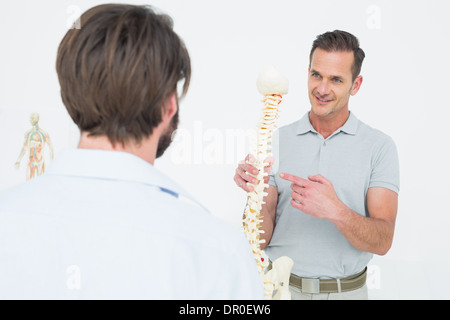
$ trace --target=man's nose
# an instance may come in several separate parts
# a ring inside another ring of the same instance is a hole
[[[317,92],[322,96],[328,95],[330,92],[331,91],[330,86],[327,80],[325,79],[323,79],[320,83],[318,87],[317,88]]]

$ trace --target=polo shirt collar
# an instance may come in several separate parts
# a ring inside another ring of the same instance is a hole
[[[358,124],[358,120],[354,114],[350,111],[349,117],[346,122],[339,130],[348,134],[355,135],[357,131]]]
[[[299,120],[297,128],[297,134],[304,134],[309,132],[313,132],[317,133],[317,131],[315,130],[310,122],[309,117],[309,113],[311,112],[308,112]]]
[[[141,183],[158,187],[163,191],[176,196],[181,195],[193,201],[201,206],[197,201],[175,182],[146,161],[130,153],[114,151],[83,149],[72,149],[68,150],[63,150],[50,165],[45,174],[54,175],[76,176],[81,177],[102,179],[116,181],[125,181]]]
[[[343,126],[338,129],[335,133],[335,134],[342,131],[348,134],[355,135],[357,131],[358,124],[358,120],[354,114],[350,111],[349,117]],[[317,132],[312,125],[309,119],[309,113],[311,112],[307,112],[299,121],[297,127],[297,133],[298,135],[303,134],[310,132],[312,132],[317,133]]]

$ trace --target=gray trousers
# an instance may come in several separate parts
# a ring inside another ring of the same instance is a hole
[[[320,293],[316,294],[302,293],[300,289],[296,288],[297,287],[290,286],[291,298],[293,300],[368,300],[368,294],[367,285],[365,285],[359,289],[351,291],[338,293]]]

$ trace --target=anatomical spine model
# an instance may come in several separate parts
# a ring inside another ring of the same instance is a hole
[[[279,112],[278,107],[282,100],[283,95],[287,94],[289,81],[277,71],[273,65],[267,65],[260,73],[257,80],[257,87],[259,92],[264,95],[263,101],[263,115],[257,127],[257,138],[256,145],[251,153],[255,156],[256,160],[251,164],[260,171],[257,175],[252,175],[259,181],[254,187],[254,191],[248,193],[247,203],[244,214],[244,231],[249,241],[252,252],[255,257],[258,269],[263,279],[266,299],[290,299],[289,284],[290,272],[294,262],[289,258],[284,256],[277,259],[272,263],[272,269],[265,271],[269,265],[269,260],[259,245],[266,241],[260,238],[260,234],[265,232],[261,228],[262,221],[261,210],[264,198],[267,194],[266,190],[269,186],[265,181],[265,177],[269,174],[263,169],[269,165],[265,162],[267,158],[271,156],[271,145],[273,133],[276,127],[276,122],[279,116]],[[273,295],[275,289],[277,291],[276,296]]]

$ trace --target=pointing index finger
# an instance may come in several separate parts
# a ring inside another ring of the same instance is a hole
[[[290,174],[284,173],[280,173],[279,177],[280,176],[283,179],[290,181],[297,185],[301,187],[303,187],[307,186],[310,182],[307,180],[297,176]]]

